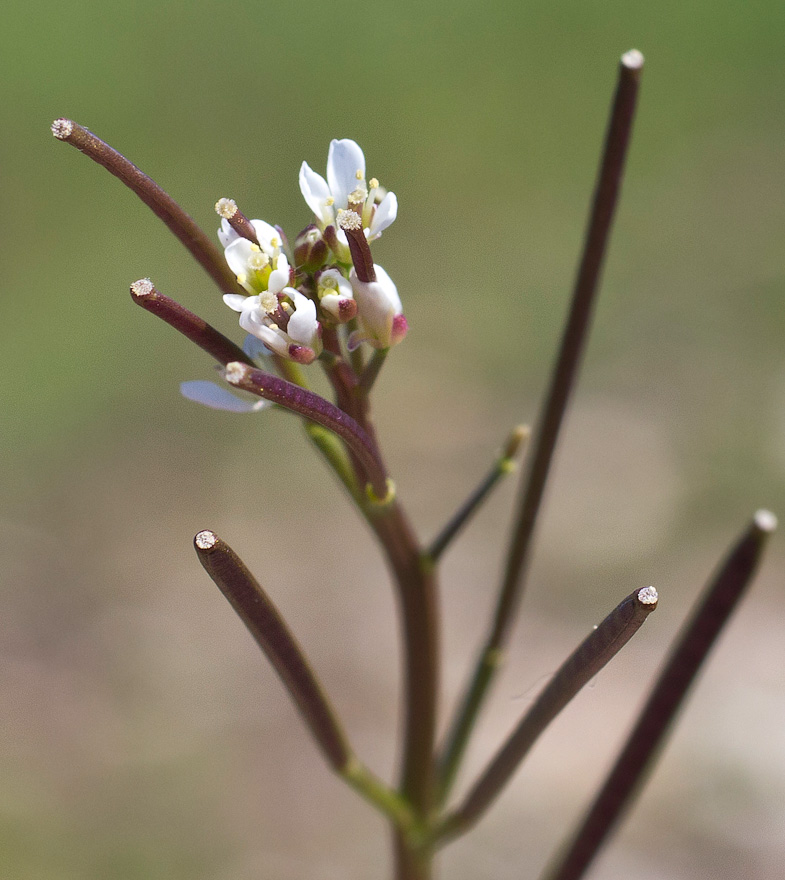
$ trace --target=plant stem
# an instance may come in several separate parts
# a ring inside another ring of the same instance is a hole
[[[374,806],[390,818],[396,826],[405,829],[412,825],[411,809],[403,798],[383,783],[362,764],[353,753],[334,710],[303,652],[274,604],[235,552],[212,531],[204,530],[196,535],[194,542],[199,560],[211,578],[232,606],[268,659],[293,699],[313,737],[331,768]]]
[[[331,706],[302,651],[276,607],[236,553],[212,531],[204,530],[195,535],[194,545],[201,564],[232,606],[268,659],[288,690],[329,764],[339,773],[351,762],[352,756],[343,731]]]
[[[477,660],[474,672],[446,741],[440,761],[440,771],[442,798],[446,799],[453,783],[470,735],[492,679],[503,658],[503,651],[522,596],[534,529],[562,421],[575,379],[587,336],[613,217],[620,189],[635,109],[643,57],[633,50],[621,57],[616,92],[610,118],[581,261],[579,266],[569,313],[546,400],[533,442],[533,449],[520,499],[517,518],[514,526],[503,580],[491,628]]]
[[[524,426],[517,426],[510,435],[504,448],[485,477],[435,539],[424,554],[426,560],[432,564],[436,562],[447,547],[482,504],[503,477],[514,472],[516,464],[515,459],[521,446],[529,437],[529,429]]]
[[[253,368],[254,363],[241,348],[199,317],[174,300],[159,292],[149,279],[142,279],[132,284],[130,290],[133,301],[149,312],[156,315],[197,345],[225,366],[232,361],[239,361]]]
[[[362,495],[350,460],[345,448],[335,434],[322,426],[304,419],[304,429],[308,437],[324,458],[357,504],[362,504]]]
[[[357,457],[363,466],[368,481],[378,502],[383,505],[392,497],[393,491],[387,477],[387,473],[376,446],[361,426],[350,416],[320,395],[264,371],[251,368],[246,363],[234,362],[227,365],[225,376],[229,383],[280,405],[332,431],[342,439]]]
[[[379,374],[389,352],[389,348],[383,349],[375,349],[367,365],[360,376],[359,381],[359,386],[363,393],[367,395],[372,388]]]
[[[767,511],[759,511],[706,588],[676,643],[631,733],[605,782],[568,845],[543,876],[544,880],[580,880],[636,793],[667,735],[669,728],[701,666],[751,580],[759,563],[767,539],[776,527],[776,518]]]
[[[475,823],[510,780],[525,756],[547,726],[577,693],[589,681],[620,651],[638,630],[657,605],[657,592],[650,587],[635,591],[624,599],[575,650],[562,665],[538,697],[469,792],[460,808],[455,811],[444,821],[440,834],[442,839],[458,836]]]
[[[72,120],[60,118],[52,122],[52,133],[57,139],[70,144],[109,171],[137,195],[165,224],[187,249],[223,292],[245,293],[228,266],[221,251],[218,247],[172,197],[167,194],[158,184],[117,151],[85,128]]]
[[[401,793],[410,801],[418,817],[424,821],[428,818],[434,805],[434,773],[433,760],[439,681],[438,656],[439,642],[437,585],[435,571],[421,565],[421,549],[405,514],[396,500],[368,519],[384,550],[396,583],[402,623],[404,646],[404,704],[405,710],[401,781]]]

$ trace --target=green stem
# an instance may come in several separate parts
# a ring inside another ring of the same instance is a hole
[[[396,828],[405,833],[412,828],[415,820],[410,806],[402,796],[380,780],[364,765],[354,758],[339,772],[342,778],[367,801],[388,817]]]
[[[309,439],[325,459],[330,467],[358,505],[362,503],[362,494],[356,478],[355,472],[345,448],[339,439],[332,432],[320,425],[303,419],[304,430]]]
[[[359,378],[359,387],[366,396],[369,393],[380,372],[388,354],[389,348],[384,349],[376,349]]]

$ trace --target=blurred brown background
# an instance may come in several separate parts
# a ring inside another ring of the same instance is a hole
[[[212,375],[209,359],[131,303],[127,285],[143,275],[239,340],[234,317],[188,255],[119,183],[47,132],[54,116],[71,116],[108,140],[159,181],[210,231],[217,197],[234,196],[247,212],[296,232],[310,220],[296,184],[301,160],[322,172],[330,137],[353,137],[364,146],[370,172],[399,195],[401,214],[375,251],[400,288],[411,330],[378,382],[376,413],[399,491],[425,537],[433,534],[484,471],[512,423],[534,419],[571,284],[619,54],[635,45],[648,57],[639,116],[595,329],[549,491],[523,619],[469,760],[475,771],[571,647],[632,587],[655,584],[662,607],[624,653],[566,710],[482,825],[443,854],[444,880],[533,878],[576,819],[623,737],[666,648],[715,562],[758,506],[785,515],[785,395],[784,6],[780,3],[464,2],[328,3],[23,4],[11,1],[0,37],[3,107],[0,159],[5,206],[0,222],[2,478],[0,861],[13,879],[363,880],[389,876],[384,826],[325,770],[278,682],[198,564],[190,540],[199,528],[212,527],[236,548],[279,602],[338,705],[358,752],[385,775],[392,774],[398,690],[396,612],[383,567],[365,529],[302,438],[295,420],[278,413],[242,417],[206,411],[178,397],[178,382]],[[752,594],[725,634],[641,802],[591,875],[598,878],[772,878],[785,860],[785,653],[781,604],[785,551],[776,536]],[[457,694],[492,601],[515,488],[510,480],[449,555],[444,568],[446,704]]]

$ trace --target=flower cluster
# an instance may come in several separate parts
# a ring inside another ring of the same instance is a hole
[[[396,286],[385,270],[372,261],[369,245],[393,223],[397,214],[396,194],[385,191],[374,177],[366,181],[365,156],[353,139],[332,140],[328,154],[326,180],[303,161],[299,175],[300,190],[316,219],[296,237],[294,249],[290,250],[281,229],[259,219],[247,220],[232,199],[220,199],[215,205],[222,222],[218,234],[228,266],[247,295],[232,293],[224,295],[224,302],[239,315],[240,326],[247,332],[246,351],[253,357],[270,353],[305,366],[323,355],[331,359],[356,350],[363,342],[382,353],[405,337],[407,328]],[[194,382],[182,384],[183,395],[215,408],[245,411],[261,408],[238,399],[212,383]]]

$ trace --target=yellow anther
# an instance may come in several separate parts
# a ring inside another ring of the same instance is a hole
[[[379,183],[378,179],[374,178],[371,178],[369,182],[369,186],[372,190],[379,187]]]
[[[355,176],[357,180],[363,180],[364,178],[364,174],[362,170],[363,169],[357,169],[356,173],[355,171]]]

